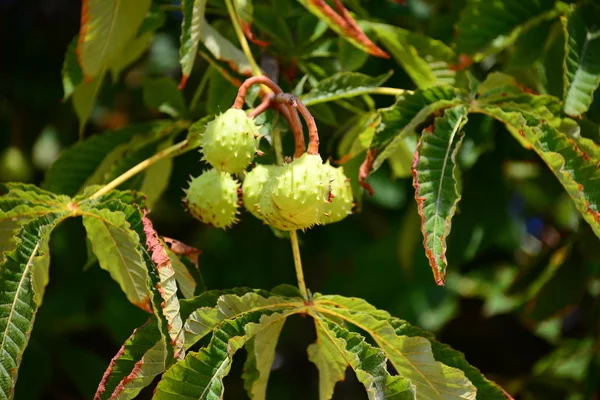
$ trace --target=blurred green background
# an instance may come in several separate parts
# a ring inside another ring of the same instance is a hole
[[[463,197],[454,220],[448,244],[449,273],[446,287],[436,286],[424,253],[410,170],[406,173],[407,156],[385,165],[369,179],[376,195],[362,198],[359,212],[336,225],[315,228],[300,236],[306,282],[311,291],[361,297],[375,305],[437,334],[438,339],[465,353],[468,361],[519,399],[599,399],[600,387],[600,256],[598,239],[579,216],[567,195],[535,154],[522,148],[501,125],[482,116],[471,116],[461,155]],[[51,243],[51,278],[19,375],[15,399],[91,399],[105,369],[131,331],[146,320],[145,313],[128,303],[120,289],[96,263],[88,263],[84,231],[79,220],[68,220],[55,231]],[[0,0],[0,179],[40,183],[54,159],[79,139],[77,119],[70,101],[62,102],[61,68],[67,45],[79,29],[80,2],[71,0]],[[269,289],[281,283],[295,284],[291,246],[246,212],[239,224],[226,232],[206,227],[189,217],[181,208],[182,188],[205,167],[196,151],[175,158],[170,185],[150,213],[158,232],[201,249],[200,268],[208,289],[244,286]],[[166,21],[156,34],[148,53],[121,75],[119,82],[106,81],[84,132],[84,138],[133,123],[167,117],[144,104],[143,83],[145,78],[166,76],[178,81],[180,77],[178,58],[180,14],[165,6]],[[374,76],[393,69],[395,73],[386,86],[415,88],[407,74],[392,60],[369,58],[328,32],[313,48],[283,44],[266,34],[273,45],[256,51],[262,66],[279,65],[279,84],[290,91],[305,73],[319,80],[337,71],[355,70]],[[295,316],[285,325],[267,395],[274,399],[317,399],[317,369],[307,361],[306,346],[314,340],[312,321]],[[463,1],[408,0],[406,6],[392,0],[346,1],[351,10],[449,42]],[[233,101],[236,89],[199,58],[183,95],[189,104],[205,72],[208,85],[191,115],[194,119],[226,109]],[[331,103],[311,108],[319,124],[323,156],[338,159],[342,138],[354,113],[346,107]],[[303,26],[315,26],[317,21],[293,0],[255,1],[255,13],[268,22],[278,18],[290,27],[299,43]],[[511,55],[501,54],[489,70],[477,65],[473,73],[481,79],[492,70],[506,70],[525,80],[531,65],[511,65]],[[246,399],[240,375],[245,355],[241,351],[226,382],[226,399]],[[336,389],[336,399],[366,399],[356,379],[350,375]],[[208,16],[235,42],[219,1],[210,1]],[[600,122],[600,102],[597,98],[589,113],[590,121]],[[361,156],[345,164],[355,180]],[[374,96],[377,107],[392,105],[393,97]],[[285,151],[292,154],[291,135],[284,133]],[[152,390],[145,390],[139,398],[149,398]]]

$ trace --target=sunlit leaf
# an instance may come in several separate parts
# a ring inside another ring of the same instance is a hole
[[[567,50],[564,63],[565,68],[564,82],[565,86],[564,99],[564,112],[571,116],[579,116],[587,111],[593,100],[594,93],[600,85],[600,24],[600,7],[590,4],[578,8],[566,18],[563,22],[567,36]]]
[[[467,120],[467,109],[463,106],[458,106],[445,111],[443,118],[437,118],[432,131],[425,129],[417,146],[413,166],[413,184],[415,188],[415,196],[422,221],[421,229],[424,237],[424,247],[437,284],[444,285],[447,264],[446,255],[446,239],[451,229],[451,221],[461,196],[457,189],[456,170],[456,157],[464,136],[461,131]]]
[[[392,74],[391,70],[389,73],[375,77],[371,77],[360,73],[350,72],[341,72],[323,80],[309,92],[300,97],[304,104],[308,106],[317,104],[361,95],[370,93],[374,89],[382,85]]]
[[[17,235],[15,249],[5,254],[4,259],[0,265],[0,318],[0,380],[0,398],[9,399],[13,397],[18,370],[24,350],[28,343],[37,310],[42,302],[43,292],[48,281],[49,255],[48,245],[51,232],[56,225],[69,214],[63,212],[48,214],[39,217],[24,225]]]
[[[472,108],[472,112],[481,112],[491,116],[504,123],[512,134],[516,137],[527,142],[532,149],[540,156],[556,176],[574,202],[578,210],[590,225],[595,233],[600,237],[600,192],[596,189],[600,174],[598,167],[600,160],[600,147],[587,138],[573,139],[550,124],[541,120],[535,113],[519,112],[520,108],[504,109],[492,106]]]
[[[153,317],[141,327],[136,329],[123,345],[119,351],[111,361],[98,387],[95,398],[99,400],[112,399],[134,399],[142,389],[150,384],[155,377],[164,371],[166,354],[163,343],[160,339],[160,333],[157,326],[157,320]]]
[[[185,298],[189,299],[194,297],[194,293],[196,289],[197,284],[195,280],[185,265],[174,252],[166,247],[167,254],[169,255],[170,261],[175,273],[175,276],[179,289]]]
[[[204,16],[206,5],[206,0],[184,0],[180,3],[183,16],[181,29],[180,48],[180,63],[182,67],[182,78],[180,87],[184,86],[192,70],[198,51],[198,46],[201,36],[204,22]]]
[[[79,57],[79,61],[85,76],[90,79],[99,75],[105,71],[113,60],[118,56],[129,40],[134,37],[151,5],[151,0],[84,0],[82,8],[82,21],[77,48],[77,53]]]
[[[368,344],[363,337],[356,333],[351,332],[332,322],[323,318],[315,318],[317,333],[317,343],[309,347],[309,358],[319,367],[320,375],[320,399],[325,400],[330,399],[338,376],[329,376],[329,363],[341,368],[343,364],[341,379],[347,366],[351,367],[355,373],[359,382],[364,385],[369,399],[375,400],[380,399],[416,399],[416,387],[403,377],[390,375],[387,369],[387,358],[381,350]],[[323,378],[330,378],[323,386]]]
[[[69,197],[44,191],[31,184],[13,183],[0,184],[0,232],[0,262],[3,261],[2,253],[14,249],[16,245],[16,235],[18,230],[25,224],[36,218],[46,214],[66,212],[71,201]]]
[[[324,0],[298,0],[304,7],[321,20],[327,23],[328,26],[346,40],[358,48],[372,55],[387,58],[390,56],[382,50],[370,40],[350,15],[348,11],[343,5],[341,1],[335,1],[337,12],[330,7]]]
[[[462,103],[461,92],[449,86],[442,85],[415,91],[414,93],[401,95],[393,106],[380,111],[382,119],[371,144],[369,150],[374,156],[374,161],[372,165],[372,170],[378,169],[387,158],[396,151],[398,145],[406,136],[416,133],[418,129],[434,112]]]
[[[184,341],[183,322],[180,313],[180,307],[179,300],[177,296],[177,285],[175,277],[175,273],[165,248],[146,213],[145,212],[142,221],[145,238],[145,244],[151,257],[151,263],[146,257],[146,262],[148,266],[152,292],[154,310],[155,314],[160,313],[166,321],[166,325],[168,336],[167,346],[173,347],[173,357],[177,360],[183,359],[184,355]]]
[[[282,320],[274,322],[256,334],[251,340],[247,342],[246,347],[248,354],[244,367],[244,386],[247,391],[250,398],[258,400],[265,400],[266,396],[267,386],[272,364],[275,358],[275,351],[281,331],[286,320]]]
[[[222,398],[224,391],[223,379],[228,373],[231,367],[232,357],[246,342],[264,329],[279,321],[285,320],[288,316],[300,312],[305,308],[302,301],[271,297],[266,299],[253,293],[240,297],[233,295],[225,295],[219,298],[218,310],[220,315],[225,318],[214,331],[209,345],[196,353],[192,352],[188,353],[185,359],[177,363],[166,372],[156,389],[154,399],[179,399],[183,396],[196,399],[217,399]],[[187,382],[195,382],[192,387]]]
[[[477,390],[461,370],[445,365],[434,358],[430,341],[423,337],[412,337],[397,335],[389,320],[389,315],[384,311],[377,310],[363,300],[338,296],[327,296],[315,295],[315,309],[322,314],[347,321],[368,333],[386,355],[391,363],[401,376],[409,381],[415,387],[416,399],[475,399]]]
[[[377,36],[384,46],[404,69],[418,87],[422,89],[440,84],[454,84],[456,72],[449,68],[455,57],[453,50],[442,42],[414,32],[396,26],[374,23],[368,25],[373,28]]]
[[[147,311],[151,312],[150,301],[150,294],[147,286],[148,272],[139,246],[140,238],[134,229],[141,224],[141,215],[137,207],[124,204],[118,201],[105,202],[102,208],[96,208],[93,204],[83,203],[81,207],[81,212],[84,226],[91,242],[94,253],[98,259],[101,268],[109,272],[111,276],[119,285],[131,303]]]

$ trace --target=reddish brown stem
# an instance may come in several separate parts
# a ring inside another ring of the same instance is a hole
[[[249,117],[253,118],[258,115],[267,110],[272,105],[272,101],[275,95],[272,93],[267,93],[263,98],[262,102],[256,107],[251,111],[248,114]]]
[[[319,138],[317,126],[313,116],[305,105],[298,99],[296,107],[302,115],[306,123],[308,128],[309,142],[307,150],[307,153],[312,154],[319,154]]]
[[[232,108],[240,109],[243,107],[248,89],[255,84],[262,84],[270,88],[276,95],[283,92],[283,90],[269,78],[263,75],[262,75],[249,78],[243,82],[238,91],[238,93],[233,105],[232,104]]]
[[[368,191],[371,196],[374,194],[374,190],[372,188],[366,181],[367,178],[370,172],[374,161],[375,155],[372,150],[368,150],[366,157],[359,169],[359,177],[358,175],[359,184]]]
[[[286,93],[276,94],[274,101],[281,104],[286,104],[297,109],[303,117],[308,127],[309,139],[309,143],[307,151],[310,154],[319,154],[318,148],[319,146],[319,141],[318,130],[314,118],[307,108],[296,96]]]
[[[296,109],[286,104],[281,104],[275,103],[278,110],[284,117],[287,120],[291,130],[294,135],[295,143],[295,150],[294,157],[297,158],[301,156],[305,151],[305,144],[303,130],[301,122],[298,113]]]

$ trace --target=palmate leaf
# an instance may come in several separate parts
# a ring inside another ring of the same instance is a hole
[[[69,212],[64,211],[60,213],[51,213],[35,218],[23,226],[17,235],[16,246],[14,250],[5,254],[5,258],[0,266],[0,323],[0,399],[12,399],[14,395],[14,389],[23,352],[28,342],[37,310],[41,304],[44,290],[48,281],[49,255],[48,245],[51,233],[56,225],[69,216]]]
[[[158,326],[157,318],[153,317],[134,331],[111,361],[99,385],[94,400],[117,399],[133,399],[142,389],[150,384],[154,378],[165,370],[166,354]]]
[[[0,263],[3,259],[2,253],[13,249],[16,245],[16,234],[20,227],[35,218],[52,213],[60,213],[68,211],[68,206],[71,201],[69,197],[47,192],[31,184],[15,183],[5,183],[0,185]]]
[[[241,297],[233,295],[225,295],[220,297],[218,301],[218,309],[222,322],[215,328],[209,345],[196,353],[188,353],[185,359],[177,363],[166,372],[157,387],[154,395],[154,399],[221,399],[224,392],[223,379],[230,370],[233,355],[250,339],[273,324],[286,319],[290,315],[305,312],[304,302],[300,299],[289,299],[276,296],[265,298],[254,293],[249,293]],[[188,383],[193,382],[193,386]]]
[[[120,53],[124,47],[135,35],[151,5],[151,0],[85,0],[82,6],[81,25],[77,49],[80,64],[85,76],[90,79],[99,75],[108,68],[110,64]]]
[[[161,322],[154,316],[141,327],[135,330],[112,360],[99,385],[95,399],[108,399],[112,397],[120,399],[130,399],[135,398],[139,391],[150,384],[156,376],[164,372],[167,366],[167,350],[161,334]],[[182,312],[183,317],[186,321],[185,325],[186,335],[186,348],[190,347],[203,337],[211,332],[219,322],[216,305],[219,297],[224,294],[231,293],[241,295],[254,290],[241,288],[222,291],[209,291],[184,302]],[[201,320],[206,322],[201,326],[197,323]],[[187,341],[188,333],[192,339]],[[205,316],[211,314],[212,318]]]
[[[377,23],[368,24],[375,32],[378,38],[411,78],[417,87],[422,89],[441,84],[455,85],[456,72],[450,68],[450,63],[454,61],[455,57],[454,51],[444,43],[421,34],[417,33],[395,26]]]
[[[594,93],[600,84],[600,6],[589,4],[578,8],[562,21],[567,38],[564,66],[564,112],[571,116],[579,116],[587,111],[593,100]]]
[[[565,7],[555,5],[556,0],[470,0],[463,10],[457,25],[456,53],[471,55],[474,61],[479,61],[488,55],[498,52],[512,44],[521,33],[542,22],[555,18],[565,11]]]
[[[192,70],[198,51],[198,45],[200,40],[204,22],[204,17],[206,6],[206,0],[182,0],[181,7],[183,17],[182,22],[180,43],[180,63],[182,67],[182,78],[180,88],[184,86]]]
[[[382,351],[368,344],[363,337],[356,333],[351,332],[322,317],[315,317],[315,322],[317,334],[317,342],[308,347],[309,359],[316,364],[319,370],[319,391],[321,400],[328,400],[332,397],[335,384],[344,378],[345,369],[349,366],[353,369],[358,379],[365,387],[369,399],[373,400],[386,399],[415,399],[415,388],[409,381],[400,376],[391,376],[386,368],[387,358]]]
[[[443,117],[436,119],[433,131],[425,129],[417,145],[413,165],[413,185],[415,189],[415,197],[422,222],[421,226],[426,254],[433,271],[436,283],[440,286],[444,284],[447,265],[446,256],[446,239],[450,232],[452,219],[461,196],[457,188],[457,182],[455,174],[456,164],[456,156],[460,148],[464,134],[460,131],[467,121],[467,108],[461,105],[446,110]]]
[[[98,259],[101,268],[109,272],[112,278],[118,283],[130,302],[146,311],[151,312],[150,295],[147,282],[148,278],[148,272],[140,246],[140,235],[134,230],[141,228],[141,213],[136,206],[126,204],[118,200],[109,200],[107,201],[83,201],[80,205],[80,211],[87,234],[91,242],[94,253]]]
[[[88,179],[101,165],[104,159],[119,145],[127,143],[136,135],[145,134],[156,130],[167,129],[173,124],[169,121],[158,121],[150,123],[134,124],[121,129],[93,136],[77,143],[61,153],[60,157],[54,162],[48,172],[42,185],[44,189],[57,193],[69,195],[75,195],[81,190]]]
[[[211,332],[221,319],[219,312],[216,306],[220,296],[227,294],[232,295],[242,296],[248,293],[253,293],[265,298],[272,296],[273,294],[266,291],[247,288],[235,288],[235,289],[207,291],[191,299],[181,300],[181,315],[184,322],[184,331],[185,345],[186,349],[192,346],[207,334]]]
[[[397,335],[392,324],[393,319],[384,311],[376,309],[362,299],[350,298],[345,298],[341,296],[325,296],[317,294],[314,297],[314,310],[327,317],[344,320],[367,332],[388,357],[390,362],[402,377],[410,381],[415,388],[416,398],[421,399],[476,399],[477,389],[462,370],[445,365],[434,357],[430,340],[423,337],[413,337]],[[482,377],[484,382],[489,382]]]
[[[430,342],[434,358],[448,366],[463,371],[465,375],[477,389],[477,399],[498,400],[512,399],[507,393],[496,384],[486,379],[477,368],[470,365],[463,354],[447,345],[436,340],[433,334],[424,330],[409,324],[401,319],[392,317],[387,320],[394,329],[396,335],[402,336],[426,338]]]
[[[600,237],[600,192],[598,182],[600,182],[600,171],[598,167],[600,160],[600,147],[589,139],[585,138],[574,139],[561,132],[554,126],[540,119],[535,113],[519,112],[520,108],[511,108],[509,103],[505,108],[494,106],[475,106],[470,112],[479,112],[491,116],[505,124],[510,132],[517,138],[526,142],[540,157],[553,172],[574,202],[576,207],[583,217],[590,225],[597,236]]]
[[[397,148],[406,136],[416,133],[417,129],[435,112],[464,102],[461,91],[450,86],[443,85],[421,90],[417,90],[413,93],[401,95],[393,106],[380,110],[381,116],[381,122],[374,136],[369,149],[369,153],[373,159],[369,172],[378,169],[387,158],[396,152]]]
[[[149,107],[154,108],[161,112],[165,113],[174,118],[185,116],[186,110],[185,100],[181,91],[178,90],[176,84],[171,78],[165,77],[160,78],[146,78],[143,85],[143,99],[145,104]]]
[[[390,72],[376,77],[371,77],[360,73],[352,72],[341,72],[334,75],[319,82],[317,86],[300,98],[304,104],[308,106],[341,99],[348,98],[370,93],[374,89],[382,85],[393,73],[391,70]]]
[[[85,82],[76,88],[76,89],[73,93],[73,106],[79,121],[79,134],[82,138],[86,122],[91,114],[97,97],[100,92],[106,73],[106,71],[101,71],[98,75]]]

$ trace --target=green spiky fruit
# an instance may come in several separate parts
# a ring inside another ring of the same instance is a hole
[[[290,163],[280,167],[265,187],[259,202],[259,210],[265,220],[272,226],[278,229],[286,231],[301,229],[305,229],[320,223],[324,208],[327,202],[330,185],[329,169],[323,164],[320,156],[306,153],[299,158]]]
[[[352,213],[353,201],[353,196],[352,189],[349,178],[344,174],[343,167],[335,168],[328,163],[324,165],[330,170],[329,174],[331,178],[331,186],[329,196],[330,202],[327,203],[324,208],[324,214],[321,219],[321,224],[327,224],[340,221],[350,214]]]
[[[204,223],[220,228],[227,228],[237,222],[236,214],[238,207],[238,195],[239,183],[230,174],[212,169],[192,179],[186,193],[184,201],[188,210],[192,216]]]
[[[258,128],[243,110],[231,108],[208,123],[205,131],[201,139],[201,145],[205,160],[213,166],[217,170],[230,173],[238,173],[242,171],[252,162],[258,149],[258,143],[260,139]]]
[[[242,185],[243,203],[246,209],[256,217],[263,220],[262,215],[259,210],[259,202],[262,195],[265,185],[277,172],[281,167],[274,165],[263,165],[259,164],[254,167],[246,176]]]

